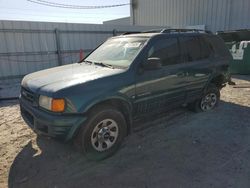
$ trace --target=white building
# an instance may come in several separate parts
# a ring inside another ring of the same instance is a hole
[[[206,30],[217,31],[243,29],[250,28],[250,0],[131,0],[131,24],[138,25],[168,26],[175,28],[183,28],[187,26],[200,25],[205,25]]]

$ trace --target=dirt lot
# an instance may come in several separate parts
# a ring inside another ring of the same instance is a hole
[[[228,86],[222,90],[222,100],[219,107],[209,113],[192,113],[185,109],[179,109],[172,113],[165,114],[146,123],[136,122],[142,126],[141,130],[130,135],[116,155],[101,162],[92,162],[88,161],[70,145],[66,145],[50,139],[36,136],[25,124],[21,118],[17,102],[0,102],[0,187],[51,187],[55,188],[64,187],[157,187],[181,188],[185,187],[196,188],[215,187],[222,188],[226,187],[249,188],[250,184],[250,77],[242,76],[234,79],[240,88]]]

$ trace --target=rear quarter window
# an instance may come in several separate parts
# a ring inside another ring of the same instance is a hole
[[[231,55],[224,42],[219,36],[213,35],[208,36],[204,37],[205,41],[213,48],[213,53],[214,51],[215,56],[227,57],[231,57]]]
[[[183,60],[188,62],[197,61],[209,58],[213,53],[213,51],[212,46],[207,43],[203,38],[202,36],[182,36],[178,39],[180,39],[181,52]]]
[[[200,36],[199,39],[201,48],[200,53],[201,53],[200,56],[201,59],[205,59],[210,57],[214,52],[212,45],[206,42],[203,36]]]

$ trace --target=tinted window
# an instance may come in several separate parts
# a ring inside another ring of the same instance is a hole
[[[154,45],[152,46],[148,52],[148,58],[152,57],[156,57],[161,59],[162,63],[163,66],[175,64],[180,63],[180,56],[178,43],[178,39],[176,38],[169,38],[165,39],[156,41]]]
[[[201,47],[201,52],[200,56],[202,56],[199,58],[204,59],[209,58],[213,52],[213,48],[212,45],[206,42],[203,37],[199,37],[199,39]]]
[[[231,55],[229,51],[226,47],[224,42],[220,37],[213,35],[211,36],[206,36],[205,39],[207,43],[209,43],[210,46],[212,46],[213,50],[215,54],[215,55],[220,56],[227,57],[231,57]]]
[[[182,55],[186,61],[196,61],[200,59],[201,57],[201,52],[199,40],[197,37],[180,37],[180,42],[182,50]]]
[[[195,61],[205,59],[211,56],[212,50],[211,48],[202,37],[180,37],[180,42],[181,46],[182,56],[185,61],[190,61],[188,62]]]

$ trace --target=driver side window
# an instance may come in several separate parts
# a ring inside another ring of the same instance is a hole
[[[171,65],[180,63],[180,53],[179,49],[178,40],[177,38],[167,38],[165,39],[156,41],[154,45],[150,48],[147,55],[149,59],[150,58],[153,57],[160,58],[162,62],[162,66]]]

